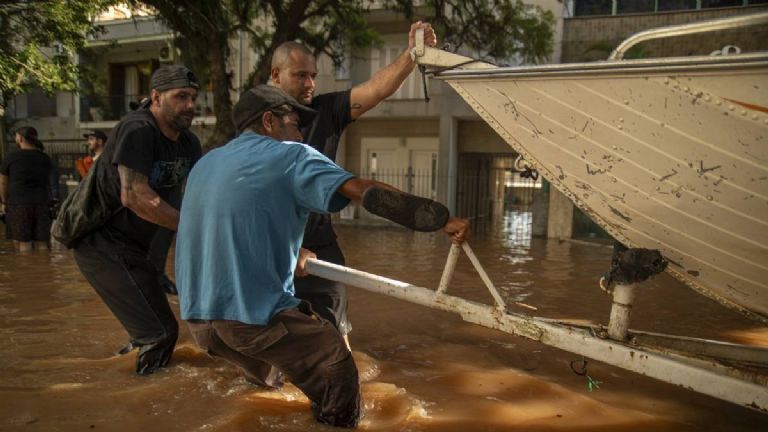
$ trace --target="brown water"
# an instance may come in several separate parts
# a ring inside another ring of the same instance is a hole
[[[457,316],[351,288],[352,347],[361,375],[366,414],[360,430],[395,431],[768,431],[768,416],[597,362],[589,362],[589,375],[601,382],[600,388],[589,393],[585,378],[572,373],[568,363],[581,357],[523,339],[461,321]],[[184,327],[171,367],[149,378],[133,375],[135,355],[117,356],[113,354],[128,337],[81,276],[69,251],[40,252],[24,255],[13,254],[9,241],[0,241],[0,431],[328,431],[312,419],[306,399],[292,385],[273,393],[247,384],[229,364],[209,358],[195,347]],[[471,246],[507,300],[521,301],[539,308],[535,315],[606,323],[611,301],[597,288],[596,279],[608,269],[611,248],[567,242],[532,240],[514,230],[495,229],[471,239]],[[729,311],[691,291],[664,274],[643,286],[634,309],[633,328],[768,346],[768,330]],[[344,226],[337,229],[350,266],[428,287],[438,284],[449,245],[441,236],[412,233],[391,227],[365,228]],[[466,258],[461,258],[449,293],[488,303],[492,301]],[[509,229],[519,221],[513,217],[506,221]]]

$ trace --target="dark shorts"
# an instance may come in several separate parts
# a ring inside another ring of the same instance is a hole
[[[10,240],[14,240],[22,242],[43,241],[48,241],[50,237],[51,219],[48,205],[42,204],[32,204],[28,205],[20,204],[7,204],[5,209],[6,211],[6,238]]]
[[[343,336],[349,334],[353,328],[348,317],[348,297],[346,285],[314,276],[294,278],[295,296],[310,303],[316,313],[333,324]],[[316,254],[318,259],[340,265],[345,265],[344,255],[336,242],[328,246],[308,248]]]
[[[328,321],[316,316],[305,302],[298,307],[280,311],[264,326],[226,320],[189,320],[188,324],[195,342],[213,356],[220,357],[236,365],[243,373],[249,382],[262,386],[277,387],[281,385],[278,371],[285,374],[311,401],[314,415],[319,422],[342,427],[353,427],[357,425],[360,414],[360,390],[358,373],[353,358],[339,332]]]

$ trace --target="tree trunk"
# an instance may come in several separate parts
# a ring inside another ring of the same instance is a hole
[[[7,145],[6,140],[6,124],[4,112],[0,118],[0,160],[4,160],[6,155],[6,149]]]
[[[10,101],[10,98],[4,94],[0,94],[0,160],[4,160],[6,156],[7,145],[6,141],[7,131],[7,122],[6,111],[7,105],[6,101]]]
[[[271,59],[275,49],[283,42],[295,40],[305,19],[305,14],[310,5],[311,0],[295,0],[290,3],[285,11],[280,12],[273,10],[274,15],[280,15],[282,19],[277,20],[277,24],[271,39],[269,46],[259,60],[250,79],[253,86],[261,84],[266,84],[269,80],[271,68]]]
[[[209,47],[207,51],[210,68],[210,79],[213,91],[213,96],[214,110],[216,117],[216,122],[213,133],[204,144],[204,151],[206,152],[212,149],[224,145],[235,136],[235,130],[232,118],[232,102],[230,96],[230,77],[227,71],[226,62],[227,45],[228,41],[225,34],[220,33],[211,36]]]

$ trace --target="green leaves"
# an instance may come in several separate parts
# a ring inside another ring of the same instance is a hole
[[[490,58],[505,63],[511,60],[520,60],[530,63],[545,62],[552,53],[554,17],[552,12],[544,10],[538,6],[524,4],[521,0],[422,0],[418,9],[411,0],[384,0],[385,6],[401,12],[410,20],[420,19],[431,23],[437,32],[439,46],[449,45],[447,49],[455,52],[460,50],[474,57]]]
[[[0,4],[0,93],[2,97],[0,104],[4,104],[15,95],[26,91],[35,86],[39,86],[49,95],[57,91],[75,91],[79,68],[74,62],[74,54],[84,47],[87,36],[98,33],[102,29],[92,22],[92,18],[110,2],[104,1],[74,0],[55,0],[51,1],[8,1]]]
[[[177,35],[176,45],[181,48],[183,63],[192,68],[202,81],[211,83],[217,120],[214,132],[206,144],[211,146],[225,142],[235,132],[231,119],[231,75],[227,73],[227,65],[238,64],[239,59],[232,59],[231,46],[245,37],[257,60],[243,86],[247,88],[257,82],[264,83],[269,79],[271,57],[275,48],[284,41],[300,40],[317,54],[327,54],[338,66],[352,53],[380,43],[381,39],[377,30],[396,21],[402,21],[403,32],[407,31],[409,22],[421,19],[432,22],[442,41],[450,41],[454,49],[468,48],[503,61],[516,57],[533,63],[546,59],[552,51],[553,15],[539,8],[523,4],[521,0],[382,0],[379,4],[386,9],[371,10],[372,1],[366,0],[128,0],[133,4],[146,4],[159,12],[158,18],[167,24]],[[381,21],[382,14],[389,17]]]

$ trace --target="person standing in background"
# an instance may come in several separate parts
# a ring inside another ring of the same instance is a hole
[[[51,181],[52,173],[56,172],[53,162],[43,151],[43,145],[38,136],[37,130],[32,127],[22,127],[15,132],[15,141],[19,150],[9,154],[3,162],[0,171],[0,200],[5,207],[6,239],[13,240],[15,249],[20,252],[30,251],[34,248],[47,251],[50,237],[51,218],[49,208],[50,202],[58,196],[58,188],[54,188]]]
[[[105,147],[107,139],[107,135],[102,131],[98,130],[90,131],[83,135],[87,140],[87,148],[88,154],[82,158],[76,160],[75,163],[76,168],[81,178],[84,178],[95,161],[99,158]]]

